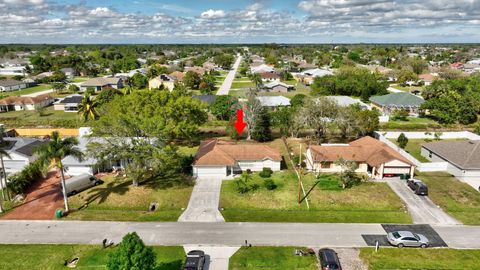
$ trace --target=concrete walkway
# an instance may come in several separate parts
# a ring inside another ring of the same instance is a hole
[[[462,223],[460,222],[444,212],[441,208],[436,205],[426,196],[419,196],[415,194],[408,186],[405,182],[398,179],[390,179],[386,181],[391,188],[404,202],[407,206],[408,210],[412,217],[414,223],[419,224],[442,225],[457,225]]]
[[[295,246],[318,247],[364,247],[368,246],[362,235],[387,235],[381,224],[299,223],[261,223],[239,222],[200,223],[178,222],[113,222],[91,221],[22,221],[0,220],[0,244],[101,244],[102,240],[106,238],[118,243],[127,232],[137,232],[147,245],[180,245],[239,246],[243,245],[245,240],[255,246]],[[480,248],[480,226],[435,226],[431,226],[451,248]]]
[[[220,87],[216,95],[228,95],[233,82],[234,81],[237,70],[241,62],[242,58],[242,56],[238,56],[233,66],[232,70],[230,70],[221,86]]]
[[[237,246],[236,247],[220,246],[215,246],[193,245],[184,245],[185,254],[193,250],[201,250],[205,252],[206,258],[206,263],[203,269],[206,270],[225,270],[229,269],[229,258],[241,247]]]
[[[208,179],[197,179],[191,195],[187,209],[183,212],[178,221],[181,222],[223,222],[225,221],[218,209],[219,203],[222,180],[221,178],[210,178]]]

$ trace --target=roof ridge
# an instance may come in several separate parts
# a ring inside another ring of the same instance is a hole
[[[477,150],[478,147],[479,149],[480,142],[477,142],[472,150],[469,154],[465,161],[462,165],[464,166],[469,163],[471,158]],[[467,141],[470,142],[474,140],[472,140]]]

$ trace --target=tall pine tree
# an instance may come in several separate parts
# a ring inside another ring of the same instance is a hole
[[[252,132],[252,139],[257,140],[255,141],[262,142],[271,141],[272,137],[270,127],[270,116],[266,108],[262,108],[259,113],[256,120],[257,120],[255,124],[254,128]]]

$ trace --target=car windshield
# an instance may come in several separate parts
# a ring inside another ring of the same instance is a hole
[[[395,238],[400,238],[400,234],[398,232],[394,232],[392,233]]]
[[[413,235],[415,239],[420,240],[420,238],[417,234],[413,233]]]

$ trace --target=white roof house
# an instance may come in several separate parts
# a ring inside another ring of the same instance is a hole
[[[251,72],[254,73],[261,73],[274,72],[275,70],[274,68],[270,66],[265,64],[261,64],[261,65],[254,67],[251,68]]]
[[[306,76],[317,77],[321,77],[329,75],[333,75],[333,72],[330,70],[315,68],[317,69],[312,69],[306,70],[300,73],[301,75]]]
[[[260,96],[256,98],[260,101],[260,102],[263,107],[273,107],[286,106],[290,106],[290,99],[287,98],[283,96]]]
[[[328,96],[325,98],[327,98],[334,101],[339,105],[345,107],[358,104],[363,109],[370,109],[370,107],[368,105],[357,99],[352,98],[348,96]]]

